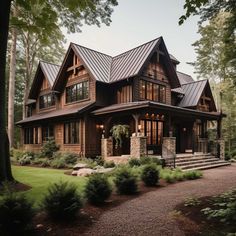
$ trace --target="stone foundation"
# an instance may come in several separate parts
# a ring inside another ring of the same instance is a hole
[[[176,137],[163,137],[162,152],[162,156],[163,158],[172,156],[176,155]]]
[[[132,136],[130,139],[130,154],[131,158],[139,158],[143,156],[146,156],[147,154],[147,138],[143,136]]]
[[[219,158],[223,160],[225,159],[225,140],[223,139],[218,139],[217,142],[218,143],[220,147],[219,148]]]
[[[102,138],[101,141],[101,156],[104,158],[106,158],[110,156],[113,156],[113,138],[111,137],[107,138]]]

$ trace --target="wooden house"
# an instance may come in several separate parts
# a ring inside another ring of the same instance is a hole
[[[221,137],[221,125],[222,113],[217,111],[208,80],[194,81],[191,76],[177,71],[178,60],[173,56],[169,54],[162,36],[114,57],[96,51],[76,44],[71,43],[66,54],[61,66],[42,61],[40,61],[29,94],[27,108],[27,117],[16,124],[22,127],[22,144],[25,150],[31,150],[36,151],[41,149],[43,144],[49,137],[53,137],[60,146],[61,151],[75,152],[87,157],[101,155],[101,139],[104,135],[106,139],[111,135],[110,130],[114,124],[127,124],[130,128],[130,135],[142,134],[146,137],[147,153],[152,154],[158,154],[162,153],[163,137],[176,137],[175,149],[176,153],[194,152],[199,151],[199,143],[206,139],[207,121],[217,121],[218,127],[218,138]],[[130,139],[126,138],[120,154],[130,154]]]

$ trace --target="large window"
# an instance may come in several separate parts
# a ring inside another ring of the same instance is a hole
[[[38,127],[30,127],[28,128],[24,128],[24,144],[38,144]]]
[[[86,99],[89,97],[89,82],[87,81],[85,81],[80,83],[72,85],[66,88],[66,103],[69,103]]]
[[[148,81],[140,80],[140,90],[139,88],[140,99],[152,100],[155,101],[165,103],[166,101],[166,87],[162,85],[156,84]]]
[[[65,123],[64,126],[64,143],[67,144],[78,144],[79,142],[79,122],[68,122],[70,123]]]
[[[141,131],[147,138],[147,144],[150,145],[156,145],[160,146],[162,141],[163,133],[163,123],[162,121],[152,120],[141,120]]]
[[[48,93],[50,94],[46,94],[39,97],[39,108],[41,109],[50,107],[55,105],[55,95],[52,93]]]
[[[42,127],[42,141],[44,142],[48,141],[49,138],[53,138],[54,136],[54,127],[51,125],[47,126]]]
[[[123,103],[132,102],[132,86],[130,85],[126,85],[128,86],[123,86],[122,88],[118,89],[117,94],[117,103]]]

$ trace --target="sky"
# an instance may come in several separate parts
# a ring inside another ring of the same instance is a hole
[[[67,42],[66,47],[68,47],[69,43],[73,42],[109,55],[114,56],[161,36],[163,36],[168,52],[175,56],[181,63],[178,66],[176,70],[189,74],[194,78],[196,78],[193,67],[187,64],[187,62],[193,62],[197,59],[192,44],[199,39],[199,34],[197,34],[198,26],[197,28],[198,16],[192,16],[181,26],[178,25],[178,19],[184,12],[183,6],[185,1],[183,0],[118,0],[118,6],[114,7],[114,11],[111,17],[112,22],[111,22],[110,26],[102,25],[100,27],[83,25],[81,33],[71,34],[66,34]]]

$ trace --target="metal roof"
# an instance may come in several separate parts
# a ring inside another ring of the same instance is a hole
[[[190,75],[177,71],[176,72],[178,77],[181,85],[188,83],[194,82],[194,80]]]
[[[110,80],[109,82],[114,82],[127,78],[134,76],[138,74],[141,68],[160,39],[160,37],[149,42],[132,49],[114,57],[113,57],[111,69]]]
[[[177,63],[175,64],[179,64],[180,63],[176,57],[175,57],[171,54],[169,54],[171,60],[175,62]]]
[[[75,44],[72,44],[76,54],[79,55],[87,67],[88,69],[98,81],[109,83],[110,72],[112,61],[112,57],[103,53],[98,52],[94,50]]]
[[[184,84],[182,84],[182,88],[184,92],[185,96],[182,99],[178,105],[178,106],[183,107],[192,107],[197,106],[199,100],[208,82],[207,80],[201,80],[199,81],[195,81],[190,83]]]
[[[66,109],[54,110],[52,111],[39,113],[30,117],[25,118],[25,119],[20,121],[15,124],[20,125],[27,123],[35,121],[38,121],[53,118],[63,116],[70,115],[83,112],[84,110],[94,104],[94,102],[90,102],[88,103],[87,103],[82,106],[78,107],[74,107]]]
[[[60,68],[60,66],[55,64],[43,61],[40,61],[39,63],[43,72],[45,77],[46,77],[49,82],[51,87],[52,87],[54,83]]]
[[[159,112],[160,110],[167,111],[172,111],[176,113],[177,112],[182,114],[186,114],[193,115],[191,114],[197,115],[201,117],[206,117],[214,119],[218,119],[218,117],[222,115],[220,112],[206,112],[175,106],[161,103],[152,101],[140,101],[138,102],[133,102],[125,103],[115,104],[102,108],[96,110],[92,112],[95,115],[101,115],[112,114],[112,113],[125,111],[137,109],[151,108],[158,109]]]

